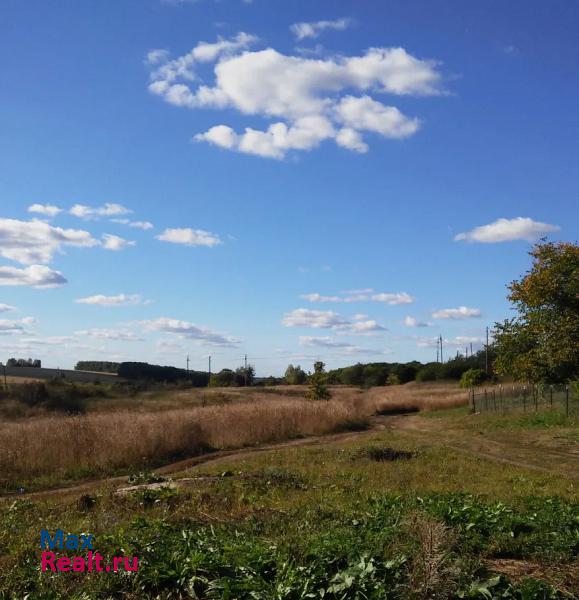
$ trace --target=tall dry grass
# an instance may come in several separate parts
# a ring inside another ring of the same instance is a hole
[[[421,409],[448,408],[466,403],[466,393],[458,390],[457,385],[422,384],[377,388],[365,391],[355,388],[333,388],[333,399],[328,402],[312,402],[299,397],[288,388],[280,393],[240,394],[239,401],[233,403],[155,410],[96,412],[81,416],[45,416],[32,419],[0,423],[0,487],[13,486],[20,481],[28,481],[41,477],[54,480],[85,474],[102,474],[149,464],[158,465],[169,460],[197,454],[207,448],[234,448],[289,439],[306,435],[316,435],[362,426],[372,414]]]
[[[42,476],[61,477],[73,472],[108,472],[149,463],[158,464],[172,458],[194,455],[206,448],[230,448],[289,439],[301,435],[323,434],[359,423],[369,415],[365,402],[342,401],[312,402],[304,400],[273,400],[263,404],[247,403],[146,413],[125,412],[97,413],[80,416],[53,416],[31,420],[0,424],[0,482],[13,485],[15,480],[28,479]]]

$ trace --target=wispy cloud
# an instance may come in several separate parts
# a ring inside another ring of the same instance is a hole
[[[149,302],[143,299],[141,295],[137,294],[122,294],[110,296],[100,294],[81,298],[75,300],[76,303],[81,304],[92,305],[104,307],[117,307],[121,306],[145,304]]]
[[[149,330],[173,334],[185,339],[195,340],[204,345],[222,347],[234,347],[238,346],[240,342],[236,338],[216,332],[206,327],[193,324],[182,320],[164,317],[152,320],[146,320],[141,323]]]
[[[432,317],[436,319],[453,319],[457,320],[460,319],[477,318],[481,316],[481,310],[477,308],[472,308],[464,306],[460,306],[456,308],[451,308],[441,309],[437,310],[432,313]]]
[[[358,290],[351,290],[342,292],[338,295],[324,295],[317,293],[311,293],[300,296],[301,298],[313,303],[344,303],[367,302],[380,302],[392,305],[407,304],[414,302],[414,298],[405,292],[387,293],[376,293],[370,288]]]
[[[298,41],[300,41],[306,38],[317,38],[323,31],[330,30],[343,31],[350,27],[353,23],[352,19],[348,18],[341,18],[333,20],[322,20],[314,22],[302,22],[296,23],[290,26],[290,29]]]
[[[118,329],[96,328],[77,331],[73,335],[115,341],[140,342],[144,341],[144,339],[133,332],[128,330]]]
[[[406,316],[403,323],[407,327],[415,328],[419,328],[428,327],[430,324],[426,322],[421,321],[412,316],[407,315],[409,316]]]
[[[133,211],[120,204],[114,203],[106,203],[102,206],[98,207],[92,207],[80,204],[76,204],[70,209],[69,214],[85,220],[89,220],[104,217],[113,217],[132,213]]]

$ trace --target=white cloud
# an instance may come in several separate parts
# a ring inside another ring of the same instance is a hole
[[[70,209],[69,214],[87,220],[103,217],[110,217],[124,215],[132,213],[133,211],[119,204],[113,203],[106,203],[100,207],[91,207],[84,205],[76,204]]]
[[[406,316],[404,320],[404,325],[407,327],[417,328],[428,327],[429,323],[420,321],[414,317],[410,316]]]
[[[48,204],[39,204],[35,203],[28,207],[28,212],[33,213],[41,214],[48,217],[53,217],[57,215],[62,212],[62,209],[56,206]]]
[[[339,18],[341,19],[329,20],[322,20],[315,22],[302,22],[296,23],[290,26],[290,29],[298,41],[300,41],[306,38],[317,38],[324,30],[331,30],[342,31],[348,28],[352,24],[352,20],[347,18]]]
[[[484,243],[494,243],[518,240],[522,240],[533,241],[545,234],[559,231],[560,227],[555,225],[534,221],[529,218],[518,217],[511,219],[501,218],[490,224],[477,227],[468,232],[458,234],[454,238],[455,241],[466,241]]]
[[[458,336],[448,339],[443,339],[443,350],[445,346],[451,346],[457,348],[462,348],[466,347],[470,344],[477,345],[483,343],[483,339],[481,337],[469,336]],[[417,342],[417,346],[423,348],[435,348],[439,343],[439,336],[429,337],[419,338]]]
[[[343,355],[352,355],[363,354],[380,355],[389,353],[389,351],[377,349],[361,347],[357,345],[337,340],[328,336],[299,336],[299,343],[301,346],[313,348],[322,348],[335,351]]]
[[[144,230],[149,230],[154,228],[154,225],[148,221],[132,221],[128,219],[124,218],[118,218],[110,220],[114,223],[126,225],[132,228],[136,228]]]
[[[282,317],[282,324],[288,327],[296,328],[298,327],[320,329],[331,329],[336,330],[339,334],[350,335],[373,335],[386,329],[374,320],[362,320],[354,318],[354,321],[340,315],[333,311],[323,311],[300,308],[287,313]]]
[[[105,249],[113,251],[119,251],[127,247],[135,246],[136,242],[128,240],[118,236],[110,234],[103,234],[102,238],[103,238],[102,246]]]
[[[0,303],[0,313],[11,312],[15,311],[17,309],[16,308],[10,305]]]
[[[135,294],[128,295],[126,294],[121,294],[114,296],[108,296],[100,294],[81,298],[75,300],[76,303],[90,305],[95,305],[105,307],[113,307],[131,305],[137,305],[145,303],[141,295]]]
[[[195,340],[205,345],[220,347],[235,347],[239,345],[239,340],[233,337],[221,334],[203,326],[198,326],[186,321],[164,317],[156,319],[143,321],[142,324],[149,330],[173,334],[186,339]]]
[[[60,286],[68,282],[61,272],[53,270],[43,265],[32,265],[22,269],[14,267],[0,266],[0,285],[9,286],[29,286],[39,288],[51,288]]]
[[[346,127],[348,132],[370,131],[378,133],[387,138],[407,138],[417,132],[420,126],[420,121],[416,118],[410,119],[402,114],[396,107],[386,106],[367,96],[358,97],[346,96],[341,100],[336,109],[339,119]],[[345,137],[351,137],[349,133]]]
[[[20,334],[25,332],[27,326],[35,323],[35,319],[31,317],[27,317],[19,320],[0,319],[0,334]]]
[[[218,235],[201,229],[181,228],[168,228],[155,238],[159,240],[177,244],[181,244],[189,246],[202,246],[213,247],[222,243],[222,242]]]
[[[436,319],[459,319],[476,318],[481,316],[481,311],[477,308],[471,308],[464,306],[460,306],[457,308],[450,308],[437,310],[432,313],[432,317]]]
[[[288,327],[330,328],[335,328],[345,326],[349,324],[348,320],[333,311],[323,311],[303,309],[296,309],[283,315],[282,324]]]
[[[63,246],[92,247],[100,244],[87,231],[54,227],[47,223],[39,220],[24,221],[12,219],[0,219],[0,256],[28,265],[36,263],[49,263],[55,253],[61,250]]]
[[[359,152],[366,152],[368,147],[361,134],[364,130],[389,138],[403,138],[414,134],[420,126],[420,120],[404,116],[397,107],[385,105],[370,96],[369,92],[397,95],[441,95],[441,76],[434,61],[416,59],[402,48],[372,48],[362,55],[347,57],[342,56],[324,59],[285,55],[272,48],[256,51],[247,50],[247,46],[257,40],[246,34],[240,34],[229,41],[221,39],[213,44],[200,44],[187,54],[173,61],[154,51],[155,67],[152,71],[149,91],[173,105],[195,109],[203,108],[234,109],[245,115],[255,115],[275,120],[264,129],[245,128],[240,134],[226,124],[218,124],[195,136],[194,140],[207,142],[227,149],[281,160],[290,150],[311,150],[326,140],[332,139],[342,147]],[[193,69],[199,62],[214,62],[214,86],[203,84]],[[351,92],[361,92],[360,96],[354,96]]]
[[[121,330],[102,328],[92,328],[92,329],[77,331],[73,334],[76,336],[83,336],[92,338],[103,339],[114,341],[125,341],[134,342],[145,341],[133,332],[126,330]]]
[[[351,290],[343,292],[338,295],[329,296],[316,293],[306,294],[299,297],[314,303],[343,303],[366,302],[383,302],[391,305],[408,304],[414,302],[414,298],[405,292],[389,293],[374,293],[374,290],[370,288],[359,290]]]

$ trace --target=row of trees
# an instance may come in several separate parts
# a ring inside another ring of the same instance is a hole
[[[37,359],[27,358],[29,359],[19,358],[9,358],[6,364],[7,367],[28,367],[41,368],[41,360]]]
[[[84,371],[104,373],[118,373],[120,363],[116,362],[106,361],[78,361],[73,369],[80,371]]]

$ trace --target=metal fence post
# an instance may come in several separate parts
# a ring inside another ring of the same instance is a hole
[[[553,403],[553,386],[551,383],[550,388],[550,406],[552,409]]]
[[[566,416],[568,419],[569,415],[569,385],[566,385]]]

